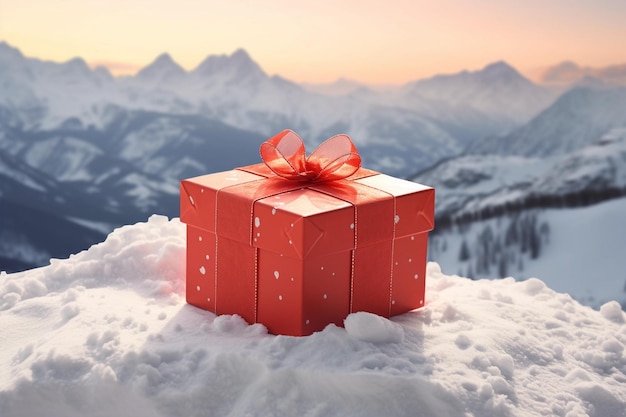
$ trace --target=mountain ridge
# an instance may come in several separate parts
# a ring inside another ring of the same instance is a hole
[[[429,78],[408,83],[404,88],[404,94],[416,94],[423,97],[439,100],[447,100],[457,104],[462,104],[490,114],[501,114],[518,123],[528,121],[536,112],[537,108],[546,108],[554,98],[554,93],[534,84],[504,61],[498,61],[476,71],[464,71],[454,74],[437,75]],[[510,99],[516,97],[515,101]]]
[[[568,91],[561,96],[549,107],[535,117],[528,123],[503,136],[488,137],[475,143],[467,149],[467,153],[478,154],[486,154],[495,153],[512,155],[535,156],[540,155],[544,156],[564,154],[590,143],[612,127],[619,126],[626,126],[626,87],[600,88],[578,87]],[[556,136],[561,141],[553,141]]]
[[[186,71],[168,54],[161,54],[136,77],[112,78],[102,71],[85,69],[80,60],[59,64],[24,57],[19,51],[6,45],[0,48],[0,61],[14,61],[11,65],[30,71],[30,75],[0,65],[0,85],[10,86],[11,95],[0,95],[0,148],[24,168],[36,169],[69,190],[84,198],[109,211],[107,221],[116,225],[136,221],[153,212],[176,216],[178,181],[183,178],[258,162],[258,146],[265,138],[289,127],[303,136],[309,150],[328,137],[341,132],[351,135],[360,152],[365,167],[403,178],[444,159],[455,157],[484,136],[498,137],[523,123],[524,117],[510,118],[515,106],[496,112],[505,96],[529,113],[540,112],[545,104],[531,100],[535,91],[549,92],[533,85],[505,62],[496,62],[478,71],[448,75],[451,83],[444,94],[426,97],[418,91],[361,92],[333,97],[308,92],[299,85],[279,76],[268,76],[243,49],[232,54],[207,57],[195,70]],[[95,209],[84,214],[76,213],[76,208],[59,205],[54,209],[82,221],[97,222],[106,218]],[[515,79],[515,88],[508,88],[506,82],[490,82],[499,79]],[[483,92],[478,103],[466,95],[473,91]]]
[[[448,159],[416,175],[413,180],[431,185],[439,191],[436,210],[439,226],[445,227],[459,220],[470,221],[533,208],[564,207],[576,207],[589,205],[626,195],[626,128],[613,128],[590,144],[564,155],[547,158],[530,157],[517,155],[474,155],[470,154]]]
[[[507,93],[504,86],[489,87],[490,94],[483,93],[481,100],[483,107],[467,100],[458,102],[444,96],[421,97],[416,92],[407,91],[400,95],[394,92],[376,93],[364,101],[361,96],[342,96],[334,97],[310,92],[301,86],[279,76],[269,77],[244,49],[238,49],[230,55],[208,55],[194,70],[186,71],[165,52],[133,76],[113,78],[102,72],[85,73],[85,67],[75,63],[71,65],[82,68],[74,79],[83,78],[86,84],[61,92],[41,78],[41,73],[49,74],[52,68],[65,68],[66,64],[43,63],[36,59],[24,57],[19,50],[6,45],[0,52],[0,62],[3,56],[3,50],[15,60],[22,60],[20,74],[30,70],[34,79],[30,81],[21,76],[13,76],[11,83],[26,107],[27,103],[40,107],[39,117],[29,123],[34,126],[54,127],[70,117],[79,117],[87,124],[100,125],[98,110],[109,104],[137,109],[167,112],[204,114],[212,118],[219,118],[231,125],[257,131],[270,136],[285,127],[298,128],[303,136],[312,143],[321,141],[320,133],[355,111],[367,111],[367,103],[387,107],[401,107],[429,117],[454,136],[463,131],[455,126],[454,119],[464,119],[463,114],[472,114],[477,126],[483,125],[472,138],[488,133],[498,133],[517,124],[527,116],[514,116],[513,105],[510,111],[499,111],[495,121],[492,110],[503,106],[484,104]],[[497,62],[479,71],[446,76],[451,80],[458,80],[465,74],[473,74],[470,78],[487,78],[483,84],[494,74],[506,74],[521,77],[518,72],[502,62]],[[536,112],[549,103],[540,101],[519,104],[525,114]],[[462,79],[454,89],[463,88],[468,91],[483,90],[483,86],[465,86]],[[366,142],[370,135],[361,131],[353,137],[362,136]],[[527,81],[523,88],[537,89]],[[52,83],[59,81],[46,75]]]
[[[626,63],[620,63],[602,67],[580,66],[575,62],[570,60],[566,60],[554,65],[537,70],[537,75],[536,79],[541,83],[548,85],[565,86],[570,86],[576,84],[586,77],[592,77],[606,83],[611,83],[617,85],[626,85]]]

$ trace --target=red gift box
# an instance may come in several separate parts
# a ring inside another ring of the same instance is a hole
[[[286,131],[264,143],[261,153],[267,164],[259,164],[183,180],[181,184],[181,221],[187,224],[187,302],[193,305],[220,314],[238,314],[250,323],[261,322],[274,334],[307,335],[320,330],[330,323],[341,326],[350,312],[365,311],[388,317],[424,306],[425,274],[428,231],[432,230],[434,219],[434,188],[359,168],[360,158],[346,136],[333,137],[330,151],[323,145],[307,159],[300,139],[292,131]]]

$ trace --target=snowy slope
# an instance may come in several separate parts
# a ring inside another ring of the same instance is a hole
[[[0,270],[20,270],[48,264],[50,257],[65,257],[103,239],[107,234],[101,230],[103,225],[108,230],[123,219],[106,211],[106,204],[96,196],[85,192],[81,187],[63,185],[44,173],[18,162],[0,149]],[[86,218],[99,219],[100,227],[86,226],[79,221]]]
[[[626,127],[616,128],[610,130],[590,145],[577,150],[556,161],[558,161],[535,185],[534,194],[554,195],[572,193],[593,190],[597,191],[614,189],[619,190],[626,190]]]
[[[27,246],[45,247],[44,255],[32,257],[25,267],[33,267],[45,264],[50,256],[65,257],[100,240],[102,231],[110,232],[113,227],[146,219],[151,214],[178,215],[179,206],[178,197],[180,179],[259,162],[258,146],[264,140],[263,136],[237,129],[216,121],[193,115],[174,115],[142,111],[131,111],[111,106],[107,111],[107,121],[102,131],[69,124],[57,130],[33,132],[8,129],[0,137],[0,205],[10,204],[11,215],[4,211],[4,223],[13,218],[0,234],[4,239],[0,247]],[[14,261],[28,261],[14,250],[3,250],[0,259],[0,269],[15,270]],[[97,235],[77,226],[96,223]],[[61,240],[57,235],[59,229],[68,231]],[[26,215],[23,206],[37,209]],[[43,229],[32,217],[50,226]],[[68,223],[78,223],[72,227],[68,227]]]
[[[437,191],[436,208],[437,224],[429,255],[431,259],[437,261],[447,273],[458,273],[475,278],[496,278],[510,274],[520,279],[540,275],[553,289],[569,292],[582,303],[596,307],[607,299],[616,298],[626,305],[624,252],[626,245],[626,129],[616,127],[589,145],[565,155],[545,158],[493,155],[469,155],[446,160],[417,176],[416,180],[435,187]],[[597,265],[590,259],[602,260]]]
[[[613,128],[588,145],[564,155],[545,158],[498,155],[466,155],[446,160],[417,175],[413,180],[434,186],[437,190],[437,215],[441,218],[448,216],[459,216],[503,209],[519,208],[526,206],[566,206],[590,204],[608,198],[626,194],[626,128]]]
[[[66,260],[56,260],[48,267],[0,277],[0,411],[3,417],[48,415],[79,416],[301,416],[539,416],[544,415],[622,417],[626,416],[626,354],[626,316],[615,301],[604,304],[598,312],[582,306],[566,294],[556,293],[537,278],[518,283],[513,280],[477,281],[442,274],[437,264],[428,264],[427,307],[386,320],[363,312],[348,316],[345,329],[332,326],[311,336],[298,338],[268,335],[262,325],[248,325],[236,316],[219,316],[184,304],[184,226],[177,221],[155,216],[149,222],[119,228],[104,242]]]
[[[13,112],[19,120],[19,125],[29,129],[38,129],[58,126],[66,120],[72,118],[79,118],[84,124],[98,124],[102,103],[119,101],[118,95],[114,89],[114,79],[105,70],[92,71],[83,59],[75,58],[63,63],[57,63],[24,57],[19,50],[10,46],[4,42],[0,42],[0,85],[4,86],[6,93],[0,94],[0,105]]]
[[[469,148],[469,153],[513,155],[537,157],[545,157],[565,154],[585,146],[592,142],[612,128],[626,127],[626,87],[600,88],[577,87],[563,94],[557,101],[526,124],[504,136],[487,137]]]
[[[556,291],[567,292],[581,303],[597,308],[608,300],[616,300],[626,307],[626,259],[624,255],[626,248],[626,198],[617,198],[586,207],[551,209],[531,209],[516,213],[504,213],[497,217],[442,229],[431,239],[429,258],[438,262],[446,274],[458,273],[475,278],[497,278],[511,275],[519,280],[538,276]],[[464,255],[462,245],[468,249]]]
[[[588,77],[592,77],[602,82],[611,83],[618,85],[626,85],[626,64],[621,64],[598,68],[586,67],[582,67],[571,61],[565,61],[542,70],[539,75],[539,80],[542,84],[561,85],[570,85],[575,84]]]
[[[300,84],[303,88],[311,92],[329,95],[337,95],[337,96],[350,94],[360,90],[363,91],[372,92],[366,84],[350,79],[343,77],[341,77],[333,82],[327,83],[311,83],[305,82]],[[394,89],[390,87],[389,90]],[[384,90],[384,87],[380,88]]]
[[[503,201],[496,201],[496,206],[503,202],[523,199],[527,192],[542,173],[549,169],[551,161],[538,158],[527,158],[514,156],[482,155],[465,155],[443,161],[413,178],[417,182],[431,185],[437,189],[436,212],[438,217],[453,216],[458,216],[476,209],[477,205],[487,205],[488,200],[493,202],[500,196],[504,195]]]
[[[404,87],[406,94],[414,94],[435,100],[444,101],[458,105],[462,104],[488,114],[499,114],[517,122],[525,122],[548,106],[556,97],[555,92],[534,84],[505,62],[501,61],[489,65],[478,71],[464,71],[458,74],[438,75],[431,78],[413,82]]]
[[[150,64],[138,72],[134,78],[138,83],[149,84],[145,87],[158,87],[162,84],[169,85],[178,83],[186,76],[186,72],[180,65],[175,62],[169,54],[165,53],[160,55]]]

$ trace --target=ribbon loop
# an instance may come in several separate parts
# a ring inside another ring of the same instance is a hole
[[[290,130],[285,130],[263,143],[260,148],[261,157],[267,166],[278,176],[293,181],[306,181],[313,182],[332,181],[349,177],[359,169],[361,162],[361,158],[355,146],[349,137],[344,134],[335,135],[324,142],[307,158],[304,144],[300,136]]]

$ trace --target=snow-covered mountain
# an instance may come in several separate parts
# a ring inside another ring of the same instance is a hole
[[[461,223],[442,229],[429,240],[429,257],[441,263],[442,270],[450,274],[470,275],[473,279],[496,278],[510,276],[519,281],[540,276],[550,287],[569,294],[583,304],[598,309],[605,301],[616,300],[626,309],[626,260],[623,255],[626,244],[626,223],[623,216],[626,211],[626,198],[621,197],[582,207],[537,207],[515,212],[502,213],[497,216]]]
[[[428,79],[420,80],[407,84],[404,89],[404,94],[408,96],[416,95],[438,101],[442,101],[462,106],[466,106],[490,115],[498,115],[516,123],[525,122],[549,105],[556,97],[554,92],[534,84],[505,62],[501,61],[489,65],[478,71],[464,71],[458,74],[444,75],[438,75]]]
[[[0,204],[2,208],[2,226],[0,232],[1,269],[16,270],[45,264],[51,257],[66,257],[87,247],[118,226],[143,220],[155,212],[175,216],[179,215],[178,184],[180,179],[258,162],[258,145],[265,136],[236,129],[222,123],[199,116],[167,114],[108,106],[105,110],[107,122],[102,129],[86,128],[79,122],[69,120],[57,129],[31,131],[0,124],[0,154],[3,164],[0,168]]]
[[[368,86],[363,83],[342,77],[333,82],[327,83],[301,83],[300,85],[307,90],[316,93],[328,95],[334,95],[338,96],[350,94],[360,90],[369,90]]]
[[[417,176],[416,180],[434,186],[437,191],[436,211],[437,227],[430,254],[449,273],[457,272],[477,278],[501,276],[511,274],[518,278],[540,276],[554,287],[570,293],[583,302],[597,306],[612,293],[620,292],[625,283],[626,260],[620,255],[626,247],[626,223],[624,216],[626,200],[626,128],[613,128],[590,144],[564,155],[544,158],[500,155],[467,155],[443,161]],[[604,282],[593,284],[590,280],[594,272],[587,264],[589,259],[602,259]],[[626,294],[620,298],[626,304]]]
[[[122,218],[115,221],[114,216],[101,208],[100,202],[92,198],[79,187],[68,187],[63,185],[41,172],[15,160],[0,150],[0,265],[3,270],[18,270],[48,263],[49,259],[66,257],[71,253],[77,253],[105,236],[107,231]],[[80,223],[79,218],[87,216],[100,219],[90,227]]]
[[[372,168],[385,170],[390,174],[405,176],[429,166],[433,158],[453,156],[477,139],[487,135],[501,134],[518,125],[521,120],[519,108],[523,108],[523,114],[536,113],[549,104],[550,91],[534,86],[505,64],[495,64],[479,71],[454,75],[405,86],[401,92],[374,92],[358,91],[348,95],[334,96],[313,93],[279,76],[268,76],[244,50],[239,50],[230,55],[209,56],[192,71],[186,72],[167,54],[162,54],[135,76],[116,79],[101,69],[91,71],[80,57],[61,64],[24,57],[17,49],[0,42],[0,84],[12,93],[0,96],[0,111],[10,114],[16,124],[26,130],[55,130],[72,119],[86,128],[104,129],[108,122],[108,109],[111,105],[130,110],[139,110],[173,114],[197,115],[217,120],[235,127],[269,136],[285,128],[291,128],[299,132],[311,146],[321,142],[331,132],[344,131],[352,136]],[[385,161],[378,164],[378,158],[368,157],[369,145],[376,149],[380,143],[397,143],[403,150],[390,157],[401,162],[395,169]],[[509,111],[502,111],[502,96],[508,96]],[[362,120],[372,120],[373,115],[376,121],[365,128]],[[512,91],[507,83],[513,80],[516,86]],[[444,93],[434,95],[433,89]],[[530,99],[533,94],[541,99]]]
[[[557,101],[526,124],[503,136],[491,136],[477,142],[469,148],[468,153],[489,154],[496,153],[504,155],[541,156],[563,155],[586,145],[592,142],[612,128],[626,126],[626,87],[600,88],[579,87],[564,93]]]
[[[156,58],[152,63],[139,71],[133,79],[138,83],[149,84],[148,87],[157,87],[162,84],[175,84],[185,78],[186,72],[180,65],[175,62],[169,54],[163,53]]]
[[[571,86],[577,84],[589,76],[601,82],[619,85],[626,85],[626,64],[621,64],[598,68],[588,67],[582,67],[572,61],[565,61],[538,71],[538,81],[543,84]]]
[[[532,84],[504,62],[490,65],[481,70],[437,77],[411,83],[395,91],[356,90],[344,95],[328,95],[311,92],[279,76],[270,76],[242,49],[229,55],[209,56],[193,70],[187,72],[167,54],[162,54],[135,76],[115,78],[101,67],[92,71],[80,57],[64,63],[49,62],[27,57],[10,45],[0,41],[0,151],[20,179],[30,178],[20,170],[37,173],[38,178],[47,178],[56,185],[50,190],[41,190],[38,197],[25,192],[30,199],[23,204],[54,216],[101,233],[115,226],[144,219],[153,212],[174,216],[178,213],[178,181],[183,178],[258,162],[258,146],[266,138],[286,128],[294,129],[304,137],[309,149],[333,134],[344,132],[353,136],[366,167],[402,177],[421,171],[440,161],[455,157],[484,137],[501,137],[547,107],[555,98],[555,92]],[[65,194],[56,205],[41,204],[52,196]],[[480,198],[468,197],[471,204],[478,204]],[[448,198],[439,192],[443,208]],[[4,194],[0,200],[12,202]],[[520,159],[520,164],[534,163]],[[502,164],[498,171],[507,172]],[[511,179],[514,188],[520,185]]]
[[[559,157],[548,158],[492,155],[467,155],[443,161],[434,167],[418,175],[419,181],[432,185],[438,190],[437,211],[439,217],[471,215],[475,217],[488,216],[488,212],[507,211],[521,207],[538,206],[563,206],[588,204],[614,196],[626,194],[626,128],[613,128],[591,144]]]
[[[3,88],[3,92],[0,96],[0,104],[4,112],[11,114],[14,118],[12,125],[34,130],[56,127],[70,118],[78,118],[86,124],[97,124],[102,103],[115,102],[119,97],[113,89],[115,81],[105,69],[91,70],[83,59],[75,58],[64,63],[57,63],[24,57],[20,51],[0,41],[0,84]]]
[[[178,194],[178,181],[183,178],[217,170],[225,170],[237,166],[258,162],[258,144],[263,140],[263,136],[233,128],[220,122],[193,115],[174,115],[109,107],[107,111],[109,119],[103,130],[91,129],[69,123],[56,130],[31,132],[8,129],[0,139],[0,149],[17,161],[39,171],[60,183],[69,184],[80,184],[93,195],[106,195],[111,202],[118,196],[124,196],[135,206],[151,210],[164,209],[159,199],[166,194],[172,196]],[[167,212],[172,213],[171,208],[177,204],[167,204]]]

